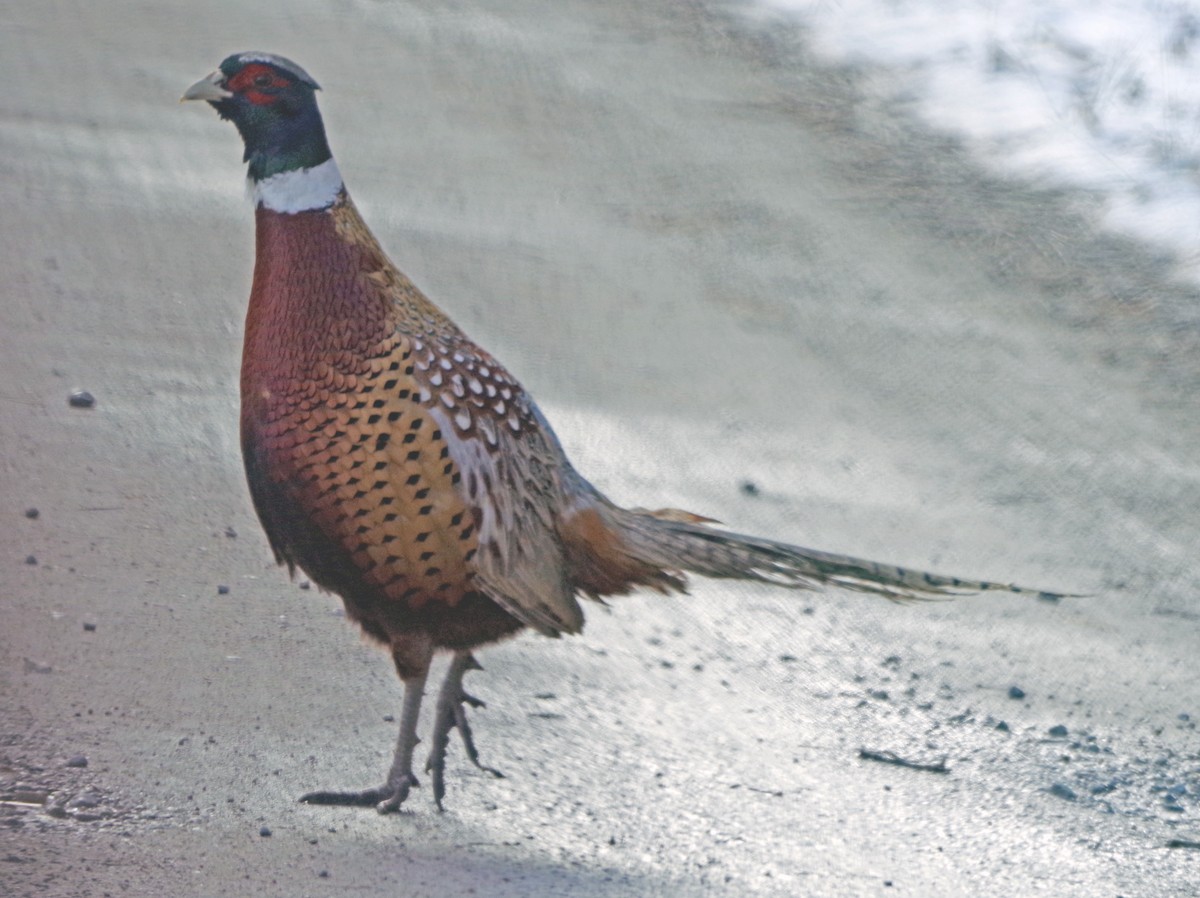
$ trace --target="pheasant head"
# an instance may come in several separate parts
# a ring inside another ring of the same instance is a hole
[[[188,88],[181,100],[206,100],[223,118],[234,122],[244,142],[249,184],[255,203],[282,212],[295,212],[331,206],[342,189],[342,181],[330,151],[315,95],[320,85],[297,64],[280,55],[253,51],[230,55],[213,73]]]

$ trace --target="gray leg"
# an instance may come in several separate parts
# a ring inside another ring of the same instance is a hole
[[[419,741],[416,732],[428,669],[427,664],[424,670],[403,680],[405,688],[399,735],[392,764],[385,785],[357,792],[344,792],[322,791],[308,793],[300,798],[301,802],[312,804],[352,806],[375,806],[380,813],[390,813],[398,810],[407,797],[411,788],[420,785],[412,769],[412,758],[415,747]]]
[[[431,773],[433,795],[439,809],[443,811],[442,802],[445,792],[444,778],[445,760],[450,730],[457,727],[469,760],[480,769],[502,778],[502,773],[481,763],[476,749],[464,706],[485,707],[483,702],[465,692],[462,682],[465,672],[482,669],[469,651],[460,651],[454,655],[438,696],[430,753],[426,765],[426,770]]]

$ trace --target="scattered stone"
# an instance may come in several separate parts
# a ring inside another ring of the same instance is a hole
[[[220,595],[226,595],[230,593],[230,586],[221,584],[217,588],[217,593]]]
[[[233,526],[227,526],[225,529],[224,534],[227,538],[233,539],[238,537],[237,532]]]
[[[395,721],[394,715],[390,714],[385,714],[383,717],[383,721],[386,722],[391,723]]]
[[[1060,783],[1056,783],[1047,789],[1050,794],[1068,801],[1073,801],[1077,800],[1077,794],[1070,787]]]
[[[49,665],[44,665],[26,657],[24,660],[24,669],[25,673],[29,673],[48,674],[52,672],[52,667]]]
[[[259,833],[260,837],[269,837],[273,834],[271,830],[268,826],[264,825],[260,828]]]
[[[756,497],[760,495],[760,489],[753,481],[747,480],[743,480],[740,485],[739,488],[742,494],[749,497]]]
[[[1048,733],[1051,737],[1058,738],[1065,738],[1068,734],[1068,728],[1060,724],[1051,727],[1048,731]]]
[[[96,624],[92,622],[84,622],[83,627],[84,631],[89,632],[95,632],[97,628]]]
[[[86,768],[88,765],[88,760],[85,755],[80,754],[71,757],[67,760],[66,765],[67,767],[76,768]]]
[[[25,517],[29,519],[36,519],[39,517],[40,513],[39,509],[35,507],[31,507],[26,509],[24,513]]]
[[[88,791],[81,793],[67,803],[66,806],[68,810],[79,809],[89,809],[97,807],[101,804],[101,800],[100,796],[93,792]]]
[[[1026,697],[1025,691],[1018,686],[1014,685],[1008,689],[1008,698],[1015,700],[1020,700]]]
[[[868,696],[878,701],[889,701],[889,694],[886,690],[880,689],[876,689],[872,690],[868,690]]]
[[[301,580],[298,585],[301,590],[308,590],[312,587],[310,581],[306,580]]]
[[[95,397],[89,392],[85,390],[76,390],[69,394],[68,401],[70,406],[77,408],[93,408],[96,402]]]
[[[995,729],[1002,732],[1010,732],[1010,727],[1005,721],[1001,720],[995,724]]]
[[[322,870],[317,873],[319,878],[329,878],[330,875],[328,870]]]
[[[34,554],[28,554],[25,559],[25,564],[27,565],[34,566],[38,564],[38,560]]]

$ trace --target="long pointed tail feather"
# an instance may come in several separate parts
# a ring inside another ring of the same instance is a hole
[[[617,523],[628,552],[640,561],[665,571],[682,570],[713,578],[729,578],[768,582],[791,588],[819,589],[826,585],[875,594],[897,602],[940,599],[989,591],[1002,591],[1054,601],[1074,594],[1051,592],[1002,583],[945,576],[797,546],[766,539],[718,530],[672,516],[661,516],[636,510],[621,510]]]

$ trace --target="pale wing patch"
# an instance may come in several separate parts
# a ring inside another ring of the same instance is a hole
[[[481,590],[519,620],[548,635],[581,630],[584,618],[565,572],[563,553],[554,528],[552,486],[546,476],[549,470],[541,457],[549,449],[534,430],[527,436],[495,422],[485,414],[474,417],[476,425],[486,421],[487,438],[457,429],[456,409],[433,405],[430,412],[448,438],[450,454],[462,476],[458,486],[463,499],[474,512],[478,526],[479,551],[474,560],[475,580]]]

